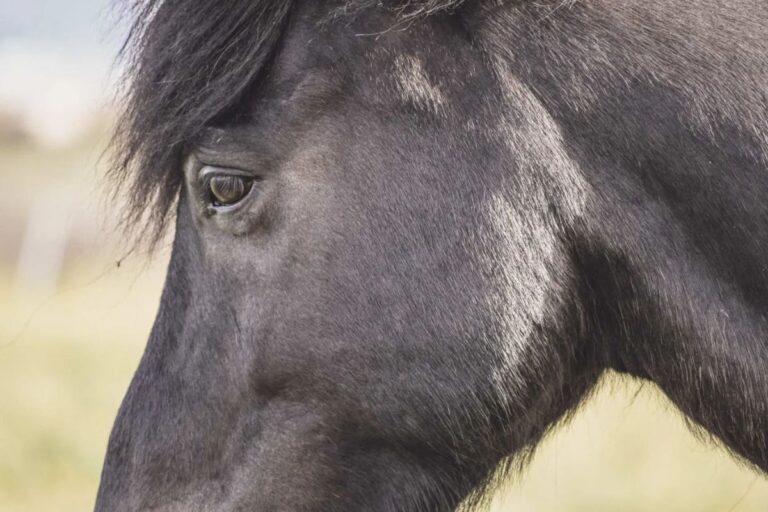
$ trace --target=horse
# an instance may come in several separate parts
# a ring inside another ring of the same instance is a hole
[[[582,404],[608,370],[656,384],[696,429],[721,442],[740,462],[768,472],[768,10],[761,0],[149,0],[128,4],[134,23],[123,52],[126,72],[122,114],[116,134],[112,181],[129,200],[128,229],[152,245],[173,228],[171,259],[154,326],[110,435],[95,508],[100,511],[448,511],[479,500],[499,477],[528,461],[538,442]]]

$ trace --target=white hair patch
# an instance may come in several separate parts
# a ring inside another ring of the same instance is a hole
[[[395,60],[395,66],[396,70],[395,77],[397,88],[403,100],[415,104],[420,107],[438,114],[445,102],[444,94],[439,87],[430,80],[427,74],[422,61],[416,57],[410,56],[398,56]]]

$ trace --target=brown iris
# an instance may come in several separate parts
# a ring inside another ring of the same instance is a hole
[[[210,177],[208,182],[208,186],[210,193],[211,201],[214,206],[227,206],[234,205],[245,197],[250,190],[252,184],[252,180],[242,176],[228,175],[217,175]]]

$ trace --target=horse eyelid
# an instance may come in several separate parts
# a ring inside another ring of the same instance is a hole
[[[261,180],[261,176],[254,173],[237,168],[202,164],[197,174],[197,181],[201,184],[216,176],[235,176],[256,181]]]

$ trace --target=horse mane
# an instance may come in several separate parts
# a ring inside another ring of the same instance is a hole
[[[126,228],[139,228],[140,237],[149,232],[153,245],[161,237],[181,185],[180,159],[186,143],[193,140],[203,127],[235,106],[249,88],[263,76],[288,18],[294,0],[138,0],[128,3],[124,11],[134,20],[120,54],[126,68],[120,93],[122,108],[119,122],[111,146],[114,154],[110,174],[117,192],[128,191],[128,209],[123,220]],[[404,21],[456,7],[465,0],[345,0],[337,2],[336,14],[353,14],[367,8],[376,7],[391,9]]]

